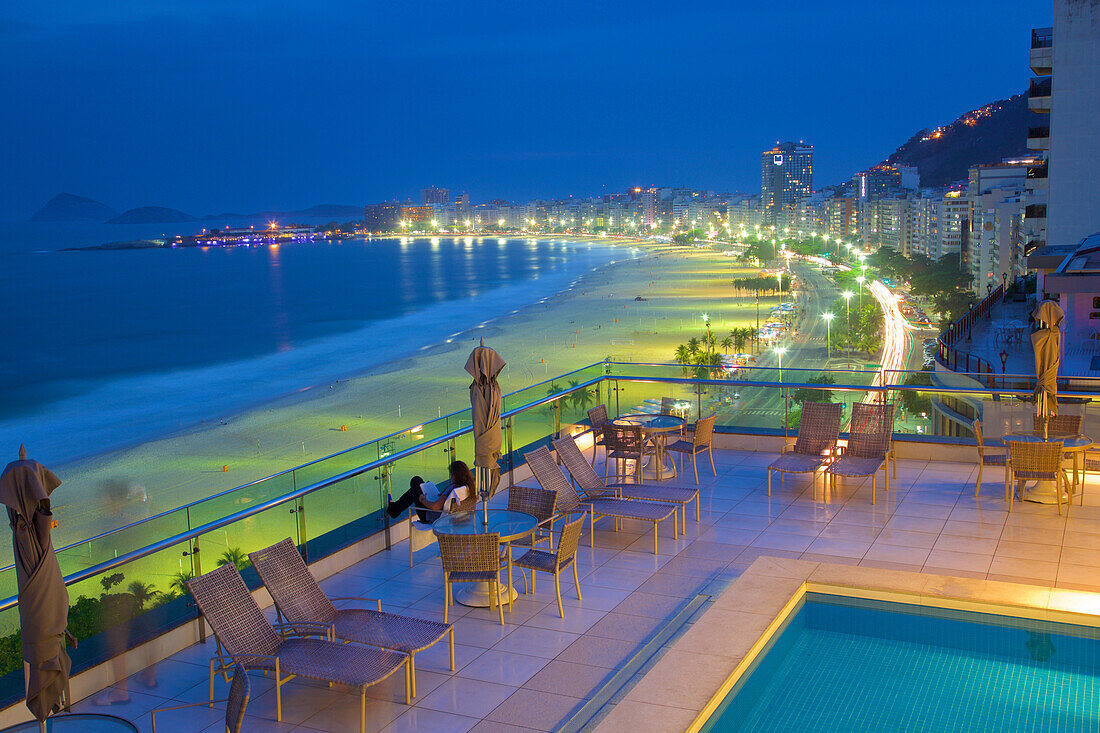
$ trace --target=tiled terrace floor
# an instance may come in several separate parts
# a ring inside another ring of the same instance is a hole
[[[558,618],[550,581],[541,575],[538,594],[518,599],[503,628],[487,610],[451,607],[456,626],[457,672],[448,671],[445,643],[417,655],[418,697],[410,708],[404,705],[401,676],[369,689],[368,728],[372,730],[517,731],[554,729],[585,703],[688,599],[737,577],[759,555],[794,557],[1052,585],[1100,592],[1100,492],[1091,476],[1085,504],[1060,517],[1053,505],[1017,504],[1010,516],[1002,499],[1003,480],[996,470],[987,470],[981,498],[974,499],[974,464],[899,461],[897,478],[872,508],[869,483],[849,482],[828,495],[805,480],[790,479],[767,498],[764,466],[775,457],[767,453],[716,452],[717,478],[703,470],[701,523],[696,524],[689,509],[686,538],[672,539],[670,526],[662,529],[659,555],[653,555],[651,526],[627,526],[623,532],[597,531],[596,549],[580,548],[582,601],[578,601],[570,579],[562,581],[567,618]],[[403,542],[321,583],[329,594],[382,597],[384,609],[439,618],[443,602],[438,556],[427,550],[411,570]],[[357,731],[358,695],[296,679],[284,688],[284,722],[277,725],[271,681],[255,675],[245,731]],[[131,703],[104,709],[87,700],[74,707],[127,716],[148,732],[151,709],[205,699],[211,643],[192,647],[155,666],[156,686],[147,687],[138,674],[128,682]],[[222,731],[221,708],[198,708],[158,715],[158,731]],[[684,711],[655,705],[649,713],[683,717]],[[215,694],[224,694],[225,684],[218,681]]]

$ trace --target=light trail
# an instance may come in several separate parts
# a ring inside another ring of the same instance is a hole
[[[891,374],[889,384],[895,383],[901,370],[906,366],[909,350],[910,330],[920,330],[909,323],[898,307],[896,295],[880,281],[876,280],[866,285],[868,289],[879,304],[883,314],[883,324],[884,340],[882,352],[882,365],[873,382],[872,386],[887,386],[887,373]],[[873,402],[876,398],[875,393],[868,392],[863,399],[864,402]]]

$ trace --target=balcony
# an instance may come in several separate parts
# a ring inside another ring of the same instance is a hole
[[[1029,150],[1049,150],[1049,125],[1030,127],[1028,133],[1027,145]]]
[[[1036,219],[1045,219],[1047,215],[1047,204],[1030,204],[1025,207],[1025,219],[1031,220]]]
[[[1048,176],[1048,164],[1044,162],[1038,165],[1028,167],[1026,174],[1027,179],[1046,179]]]
[[[1039,113],[1049,113],[1051,109],[1051,76],[1045,76],[1031,79],[1029,87],[1028,97],[1028,106],[1031,111]]]
[[[1052,71],[1053,29],[1049,28],[1033,29],[1030,54],[1030,66],[1033,72],[1038,75],[1050,75]]]
[[[534,730],[577,729],[594,720],[606,700],[624,696],[635,673],[657,658],[704,596],[716,596],[761,556],[978,578],[1097,592],[1100,584],[1087,546],[1100,532],[1100,493],[1095,475],[1086,476],[1085,503],[1060,516],[1053,505],[1018,503],[1009,515],[996,470],[987,469],[981,494],[974,496],[975,445],[941,430],[942,420],[931,414],[931,402],[965,402],[985,420],[988,443],[1006,430],[1029,425],[1031,406],[1017,398],[1032,387],[1023,376],[1007,389],[939,386],[877,387],[880,371],[834,371],[832,386],[807,383],[819,371],[744,369],[734,378],[696,378],[677,365],[605,363],[589,367],[505,397],[506,444],[502,484],[535,485],[524,470],[522,456],[560,430],[587,442],[585,411],[600,400],[613,415],[655,410],[665,396],[690,405],[689,418],[716,411],[721,428],[715,440],[715,475],[701,462],[699,520],[689,509],[682,537],[662,524],[654,554],[652,525],[625,521],[618,532],[607,519],[596,524],[594,547],[584,537],[578,560],[582,600],[563,578],[564,619],[559,618],[554,593],[540,577],[539,592],[520,596],[502,626],[488,610],[451,606],[456,625],[456,671],[450,671],[445,644],[416,655],[418,697],[407,707],[401,678],[367,689],[369,730],[517,725]],[[119,573],[169,593],[173,576],[200,556],[207,571],[229,550],[253,551],[288,536],[295,538],[329,595],[381,597],[384,610],[438,618],[442,609],[442,577],[436,549],[421,550],[410,565],[405,522],[390,524],[381,510],[384,486],[402,487],[410,475],[443,476],[451,454],[470,455],[469,413],[463,411],[182,509],[188,527],[171,524],[180,517],[159,516],[59,552],[73,602],[96,603],[107,586],[99,581]],[[107,666],[109,629],[87,636],[73,653],[75,710],[93,711],[102,679],[131,696],[132,704],[109,709],[148,728],[149,710],[205,699],[212,642],[198,643],[202,631],[186,595],[157,601],[122,625],[129,649],[157,638],[156,644],[125,655],[125,664]],[[796,474],[775,482],[768,497],[765,467],[793,434],[801,399],[814,395],[845,404],[884,394],[896,403],[897,474],[872,507],[869,481],[842,480],[829,491]],[[275,726],[272,682],[256,675],[244,730],[358,730],[358,694],[297,681],[283,689],[284,727]],[[222,709],[216,705],[158,715],[158,731],[216,729]],[[11,670],[2,683],[9,708],[0,715],[0,726],[24,717],[21,670]],[[1100,393],[1078,392],[1065,411],[1085,411],[1085,428],[1100,424]],[[679,711],[659,702],[649,729],[662,729]],[[6,600],[1,621],[13,622],[14,599]],[[253,570],[242,571],[251,587],[260,587]],[[224,697],[227,685],[218,678],[214,698]],[[910,375],[885,375],[887,382],[902,381]],[[12,583],[10,567],[0,577]]]

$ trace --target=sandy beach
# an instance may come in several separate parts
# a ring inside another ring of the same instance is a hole
[[[364,443],[468,406],[469,376],[462,370],[468,353],[482,338],[509,362],[500,378],[505,394],[605,359],[671,362],[675,348],[693,335],[702,336],[701,315],[706,312],[719,339],[732,327],[755,324],[755,306],[730,294],[729,279],[754,271],[713,250],[678,247],[638,241],[616,241],[621,246],[641,249],[642,257],[622,260],[589,273],[567,290],[536,304],[520,306],[516,312],[406,357],[369,370],[351,378],[310,387],[261,407],[123,450],[56,467],[65,484],[55,495],[55,513],[62,519],[54,540],[61,546]],[[190,518],[192,526],[295,488],[289,478],[259,495],[248,491],[220,500]],[[183,516],[158,521],[160,536],[188,529]],[[130,487],[126,496],[105,497],[103,486]],[[761,298],[761,309],[774,303]]]

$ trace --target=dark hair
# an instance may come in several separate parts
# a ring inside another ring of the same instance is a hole
[[[451,482],[454,487],[463,486],[468,486],[472,491],[475,487],[475,478],[466,463],[460,460],[456,460],[450,464],[448,469]]]

